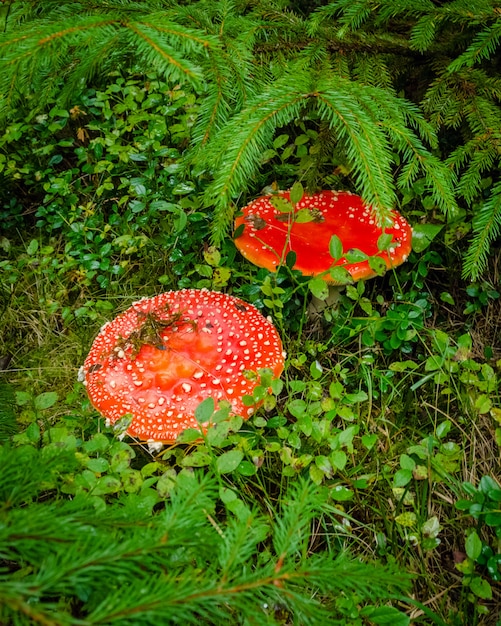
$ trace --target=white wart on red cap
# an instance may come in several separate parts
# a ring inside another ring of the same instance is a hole
[[[184,289],[141,300],[103,327],[94,342],[83,366],[84,382],[93,406],[113,423],[125,415],[132,415],[132,421],[126,433],[144,441],[173,442],[185,428],[198,428],[194,413],[199,403],[209,397],[230,402],[233,413],[248,418],[255,408],[243,405],[242,395],[251,395],[258,381],[244,377],[244,372],[270,368],[276,378],[280,375],[285,364],[281,340],[274,326],[253,306],[233,296],[207,290]]]
[[[307,222],[289,221],[289,216],[275,208],[271,202],[272,195],[262,196],[247,205],[235,222],[235,230],[243,224],[243,233],[235,238],[235,244],[245,258],[257,265],[274,271],[289,251],[295,251],[296,259],[294,267],[306,276],[314,276],[327,271],[333,264],[345,267],[355,281],[376,276],[367,260],[349,264],[343,256],[334,263],[329,251],[329,245],[332,235],[338,235],[345,251],[356,248],[368,255],[380,257],[389,268],[398,266],[406,260],[411,250],[412,229],[402,215],[394,210],[391,215],[393,223],[385,227],[384,232],[394,237],[388,251],[380,251],[376,243],[383,230],[378,224],[370,207],[363,202],[362,198],[349,192],[325,190],[311,195],[305,194],[295,208],[295,212],[309,210],[313,219]],[[286,191],[279,194],[284,200],[290,201],[290,193]],[[330,281],[327,273],[325,280]]]

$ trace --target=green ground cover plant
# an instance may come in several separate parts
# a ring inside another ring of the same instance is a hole
[[[499,625],[501,618],[501,321],[499,223],[499,5],[494,0],[309,2],[278,0],[221,2],[41,1],[3,3],[0,9],[0,518],[0,623],[13,625],[201,623],[208,624],[396,624]],[[100,326],[141,297],[183,287],[222,290],[244,299],[274,319],[288,356],[280,381],[264,369],[249,404],[264,403],[247,422],[208,401],[197,408],[198,421],[216,420],[209,432],[187,431],[177,444],[155,451],[125,435],[123,425],[110,428],[92,406],[76,375]],[[375,203],[381,219],[396,205],[413,225],[413,251],[404,265],[370,281],[346,285],[336,305],[312,317],[307,312],[312,295],[325,297],[321,284],[294,271],[289,257],[275,274],[248,264],[235,249],[230,228],[237,209],[262,192],[293,187],[301,193],[318,188],[348,189]]]

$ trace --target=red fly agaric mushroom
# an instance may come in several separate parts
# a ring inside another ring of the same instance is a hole
[[[284,365],[284,355],[280,338],[274,326],[253,306],[235,297],[206,290],[185,289],[163,293],[148,299],[142,299],[101,329],[92,346],[83,366],[83,378],[92,404],[112,423],[126,415],[133,416],[126,433],[144,441],[171,443],[187,428],[198,428],[194,413],[199,403],[209,397],[230,402],[232,413],[248,418],[255,408],[243,405],[242,396],[251,394],[258,381],[244,375],[246,370],[271,369],[275,377],[280,376]]]
[[[273,195],[261,196],[246,206],[234,224],[238,233],[234,243],[245,258],[257,265],[275,271],[291,250],[296,256],[293,268],[299,270],[306,276],[322,275],[326,282],[335,282],[327,271],[334,265],[343,266],[355,281],[372,277],[378,274],[371,267],[367,259],[350,264],[344,256],[334,261],[330,253],[330,242],[333,235],[337,235],[346,251],[357,248],[369,257],[376,256],[383,260],[387,268],[395,267],[406,260],[411,250],[411,227],[398,212],[393,211],[391,217],[393,222],[384,228],[384,232],[393,238],[387,250],[378,250],[378,240],[383,231],[377,223],[372,211],[360,197],[349,192],[327,190],[309,195],[305,194],[294,207],[294,212],[281,211],[272,204]],[[290,203],[290,191],[278,193],[279,198]]]

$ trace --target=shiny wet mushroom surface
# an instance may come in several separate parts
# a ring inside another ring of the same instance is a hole
[[[127,415],[133,417],[126,433],[144,441],[171,443],[186,429],[199,427],[194,416],[196,407],[208,397],[229,402],[233,413],[248,419],[255,407],[244,406],[242,396],[252,394],[259,378],[246,376],[245,372],[269,368],[277,378],[283,370],[284,356],[281,340],[272,323],[253,306],[233,296],[207,290],[185,289],[165,293],[139,301],[103,327],[94,342],[83,366],[84,383],[93,406],[112,423]]]
[[[289,252],[295,252],[294,269],[301,271],[304,276],[314,276],[322,274],[326,282],[333,282],[327,271],[333,266],[343,266],[355,281],[376,276],[367,259],[352,264],[343,256],[334,261],[330,253],[330,242],[333,235],[338,236],[345,252],[356,248],[369,257],[378,256],[388,269],[398,266],[406,260],[411,250],[412,229],[403,216],[396,211],[391,212],[391,218],[384,227],[378,224],[371,207],[364,203],[361,197],[346,191],[325,190],[312,194],[305,194],[290,213],[280,211],[272,201],[277,198],[289,203],[290,193],[285,191],[272,195],[261,196],[243,208],[241,214],[235,221],[235,229],[238,234],[234,241],[236,246],[245,258],[255,264],[273,271],[282,263]],[[384,233],[391,236],[391,242],[387,249],[381,251],[378,247],[379,237]]]

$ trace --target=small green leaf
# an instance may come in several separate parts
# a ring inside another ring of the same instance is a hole
[[[226,423],[215,425],[208,429],[206,436],[206,441],[212,446],[221,447],[223,443],[227,437],[229,432],[229,424],[227,421]]]
[[[238,497],[236,492],[230,488],[223,486],[221,486],[219,490],[219,496],[221,500],[224,504],[228,504],[231,502],[235,501]]]
[[[487,569],[492,579],[497,582],[501,582],[501,554],[496,554],[489,557],[487,564]]]
[[[466,540],[465,545],[466,554],[473,560],[477,560],[481,553],[482,549],[482,542],[478,535],[474,529],[468,536]]]
[[[188,428],[181,433],[177,438],[176,443],[191,443],[201,439],[201,431],[193,428]]]
[[[322,376],[323,372],[323,368],[321,364],[320,364],[318,360],[316,360],[311,363],[310,368],[310,373],[312,377],[312,378],[316,380]]]
[[[316,220],[316,214],[307,208],[300,208],[295,214],[294,219],[296,223],[308,223]]]
[[[377,242],[377,246],[379,251],[383,251],[388,249],[393,239],[393,235],[392,235],[388,233],[382,233],[379,237]]]
[[[395,518],[395,522],[401,526],[411,528],[415,526],[417,518],[416,514],[412,512],[407,512],[399,515]]]
[[[386,273],[387,269],[386,263],[381,257],[377,256],[371,256],[368,260],[369,266],[378,276],[382,276]]]
[[[181,465],[184,467],[201,467],[208,466],[211,461],[211,457],[204,449],[199,449],[181,459]]]
[[[368,400],[368,394],[363,390],[359,390],[361,391],[346,394],[343,400],[344,404],[352,404],[362,402]]]
[[[285,134],[282,134],[275,138],[273,142],[273,146],[276,150],[277,149],[281,147],[287,143],[289,139],[289,135]]]
[[[295,252],[291,250],[287,254],[285,261],[286,266],[290,269],[292,269],[296,263],[297,256]]]
[[[143,484],[143,479],[139,470],[133,469],[128,469],[121,474],[121,479],[123,488],[125,492],[130,493],[137,493],[141,488]]]
[[[335,266],[330,268],[329,273],[332,280],[336,283],[342,285],[349,284],[354,282],[352,278],[350,273],[343,267],[339,266]]]
[[[471,483],[466,481],[462,483],[462,487],[466,494],[470,496],[470,497],[474,497],[478,494],[478,489]]]
[[[216,267],[220,264],[221,258],[221,254],[219,250],[214,246],[209,246],[203,253],[204,258],[207,264],[211,266]]]
[[[438,535],[442,528],[440,524],[437,516],[433,516],[427,520],[423,525],[421,529],[423,536],[430,538],[436,538]]]
[[[228,420],[231,410],[231,405],[228,404],[228,406],[223,406],[213,413],[211,417],[211,423],[216,424]],[[221,401],[221,405],[222,403],[225,401]]]
[[[275,151],[270,148],[261,153],[261,163],[266,163],[272,159],[272,158],[278,154]]]
[[[409,456],[403,453],[400,457],[400,465],[402,469],[407,470],[411,470],[411,471],[415,468],[416,464],[414,460]]]
[[[360,297],[357,288],[352,285],[347,285],[346,288],[346,296],[350,299],[354,301],[358,301]]]
[[[244,476],[254,476],[257,472],[257,468],[252,462],[245,460],[244,460],[238,465],[237,469],[238,473]]]
[[[423,251],[430,245],[433,240],[443,228],[443,225],[425,224],[417,224],[413,226],[412,239],[412,248],[414,251],[419,253]]]
[[[407,485],[411,481],[413,476],[412,474],[412,470],[408,469],[399,469],[395,474],[393,482],[395,487],[403,487]]]
[[[173,468],[169,468],[158,480],[156,487],[158,494],[163,498],[167,498],[174,488],[176,484],[176,479],[177,475],[175,470]]]
[[[501,527],[501,512],[494,511],[486,514],[485,519],[485,523],[489,526],[497,527]]]
[[[145,478],[152,476],[161,466],[159,462],[155,461],[153,462],[147,463],[146,465],[142,466],[141,471],[141,475]]]
[[[369,258],[367,254],[357,248],[353,248],[345,252],[345,257],[348,263],[357,263],[365,261]]]
[[[342,502],[343,501],[347,501],[352,499],[354,495],[351,490],[341,485],[337,485],[330,490],[330,494],[333,500]]]
[[[24,406],[30,402],[32,398],[32,396],[29,392],[21,391],[16,391],[15,393],[16,405],[19,406]]]
[[[479,598],[488,600],[492,599],[492,589],[488,581],[478,576],[476,576],[471,579],[469,586],[472,592]]]
[[[333,469],[331,463],[327,457],[323,455],[319,455],[315,457],[315,465],[325,474],[330,477],[332,475]]]
[[[224,267],[215,267],[212,278],[213,280],[213,286],[216,290],[216,288],[226,286],[231,276],[231,269]]]
[[[305,401],[301,399],[294,399],[287,404],[287,408],[292,415],[297,418],[301,417],[305,414],[307,406]]]
[[[329,293],[329,289],[326,281],[319,277],[309,280],[308,285],[309,289],[315,297],[322,301],[327,299]]]
[[[213,397],[208,397],[201,402],[196,408],[194,413],[197,423],[203,424],[209,421],[213,414],[215,410],[215,405]]]
[[[37,423],[33,421],[28,427],[25,432],[26,436],[30,442],[31,442],[35,443],[39,441],[40,437],[40,429]]]
[[[335,450],[328,456],[331,462],[334,467],[341,471],[345,468],[348,458],[346,453],[342,450]]]
[[[471,334],[465,333],[458,338],[457,341],[458,348],[466,352],[469,352],[472,348],[473,342]]]
[[[245,229],[245,224],[243,223],[236,228],[233,234],[233,238],[235,239],[241,236],[242,236],[243,233]]]
[[[28,246],[26,251],[28,255],[33,256],[38,251],[39,245],[37,240],[31,240],[30,244]]]
[[[495,492],[500,490],[500,486],[494,479],[489,476],[485,475],[480,479],[479,486],[479,490],[483,493],[490,495],[490,492],[494,491]]]
[[[501,447],[501,428],[496,428],[495,431],[494,436],[496,444],[500,449]]]
[[[332,235],[329,244],[329,252],[334,261],[338,261],[342,257],[343,253],[343,247],[342,243],[340,239],[337,235]]]
[[[281,213],[291,213],[293,210],[293,205],[284,198],[277,195],[273,195],[270,199],[271,204]]]
[[[457,500],[455,504],[455,508],[459,510],[468,510],[472,504],[471,501],[464,499],[459,499],[461,500]]]
[[[378,438],[376,434],[366,434],[361,437],[361,439],[362,443],[367,450],[371,450],[374,446],[376,443]]]
[[[95,486],[92,490],[92,495],[102,495],[116,493],[120,490],[122,485],[120,480],[114,476],[106,475],[98,479]]]
[[[97,452],[101,453],[108,449],[110,445],[110,440],[102,433],[96,433],[87,441],[83,443],[83,447],[86,452],[89,453]]]
[[[445,420],[438,425],[436,431],[436,436],[440,439],[442,439],[447,436],[451,428],[452,424],[450,420]]]
[[[290,201],[295,205],[300,202],[304,194],[304,189],[302,185],[299,181],[298,181],[293,184],[293,185],[290,191]],[[297,217],[296,220],[297,222]]]
[[[314,484],[319,485],[322,483],[325,476],[324,472],[319,468],[315,465],[310,465],[308,469],[309,473],[309,475]]]
[[[97,473],[101,473],[106,472],[109,468],[109,462],[104,458],[92,458],[87,461],[86,465],[88,469],[92,471]]]
[[[389,364],[389,370],[397,372],[403,372],[409,369],[415,369],[419,366],[416,362],[409,360],[404,361],[399,361]]]
[[[479,414],[485,414],[489,412],[492,406],[491,400],[488,395],[482,394],[476,398],[475,403],[475,408],[478,410]]]
[[[295,138],[294,142],[296,146],[302,145],[309,142],[310,141],[310,137],[308,135],[302,134]]]
[[[40,394],[35,398],[34,403],[35,409],[40,410],[44,410],[49,408],[53,406],[57,402],[58,398],[58,394],[55,392],[45,392]]]
[[[440,298],[442,302],[447,303],[445,304],[455,305],[455,301],[453,297],[450,293],[446,292],[441,292],[440,294]]]
[[[217,470],[221,474],[229,473],[235,470],[240,464],[244,456],[241,450],[234,449],[224,453],[219,457],[217,458],[216,465]]]

